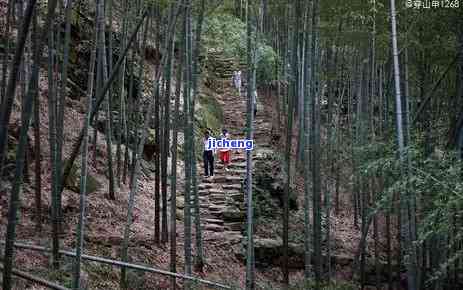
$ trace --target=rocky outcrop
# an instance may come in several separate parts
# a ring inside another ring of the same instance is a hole
[[[143,150],[143,155],[144,159],[149,161],[153,159],[154,155],[158,150],[158,147],[156,143],[155,136],[156,133],[155,130],[150,128],[148,131],[147,138],[146,138]]]
[[[68,177],[65,184],[65,187],[76,193],[80,193],[80,169],[78,165],[74,164]],[[90,174],[87,175],[87,180],[86,193],[89,194],[93,193],[97,191],[101,188],[101,184]],[[66,165],[67,161],[66,159],[65,163]]]
[[[281,238],[262,238],[256,237],[254,240],[254,252],[255,262],[257,267],[264,267],[280,265],[283,254],[283,242]],[[302,244],[289,243],[289,268],[299,269],[304,267],[304,248]],[[236,256],[241,260],[245,261],[246,253],[246,240],[244,240],[242,244],[234,247],[234,251]]]

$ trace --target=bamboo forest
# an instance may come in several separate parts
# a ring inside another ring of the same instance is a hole
[[[463,0],[17,0],[0,0],[0,290],[72,289],[77,290],[210,289],[247,290],[463,290]]]

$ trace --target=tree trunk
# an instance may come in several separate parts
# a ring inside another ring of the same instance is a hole
[[[390,0],[391,22],[391,35],[393,55],[395,91],[396,109],[397,140],[399,145],[399,154],[401,163],[402,175],[406,175],[410,171],[406,170],[408,154],[404,144],[404,138],[402,112],[402,103],[400,83],[400,76],[398,50],[397,39],[396,17],[395,0]],[[407,269],[408,286],[409,290],[416,290],[416,276],[417,272],[416,263],[416,256],[412,242],[412,237],[410,236],[409,219],[409,214],[414,214],[409,211],[409,195],[407,191],[401,195],[400,201],[401,223],[401,239],[403,240],[402,251],[403,256],[409,258],[405,262]]]
[[[194,136],[194,125],[191,126],[190,131],[192,144],[191,145],[193,158],[191,159],[192,175],[192,190],[194,197],[195,219],[196,246],[195,267],[195,271],[202,273],[204,265],[203,249],[201,225],[200,206],[199,196],[197,184],[196,144]],[[193,81],[192,88],[192,95],[193,93],[191,108],[191,120],[195,120],[195,109],[196,99],[199,89],[198,91],[200,72],[200,65],[199,58],[203,23],[205,10],[206,0],[201,0],[200,7],[196,28],[196,32],[194,45],[192,44],[193,53],[192,60],[193,73],[192,77]]]
[[[12,110],[13,103],[17,86],[18,74],[27,38],[29,32],[29,28],[32,18],[32,14],[35,8],[36,0],[30,0],[26,9],[20,31],[18,33],[18,38],[9,76],[4,97],[2,97],[2,101],[0,111],[0,176],[2,176],[2,169],[4,165],[8,136],[8,128]],[[50,22],[47,16],[47,21],[44,27],[48,27]],[[13,10],[13,6],[10,2],[9,9]],[[49,3],[49,7],[52,7],[53,1]],[[42,41],[39,47],[42,48]],[[13,15],[13,11],[9,12]],[[43,49],[39,49],[40,53]]]
[[[313,111],[312,113],[313,100],[314,96],[312,94],[312,56],[313,58],[312,49],[313,27],[312,23],[313,13],[313,1],[310,1],[308,5],[309,12],[308,19],[308,23],[306,40],[306,56],[307,58],[305,68],[306,66],[305,81],[306,87],[304,91],[305,100],[304,101],[304,136],[305,140],[304,145],[304,206],[304,252],[305,254],[304,259],[305,263],[304,272],[304,281],[307,286],[310,281],[311,275],[311,235],[310,212],[310,199],[311,195],[310,191],[311,189],[310,176],[311,164],[313,157],[311,154],[311,142],[312,126],[311,124]]]
[[[192,69],[191,65],[192,61],[191,48],[191,0],[185,0],[184,5],[185,5],[184,30],[184,40],[185,44],[184,49],[185,58],[184,73],[184,88],[183,92],[184,96],[183,101],[184,113],[183,115],[185,120],[184,127],[184,146],[185,186],[184,198],[185,202],[184,211],[184,232],[185,238],[184,245],[185,265],[184,271],[186,275],[191,275],[192,271],[191,234],[191,182],[192,176],[190,159],[196,157],[192,156],[191,147],[191,136],[189,132],[189,129],[192,124],[190,111],[192,88],[191,89],[192,79]],[[187,290],[191,288],[190,282],[185,281],[184,285],[184,289]]]
[[[88,157],[88,145],[90,121],[93,100],[92,99],[93,94],[94,78],[95,64],[97,53],[97,44],[99,38],[97,24],[95,25],[95,37],[93,46],[91,51],[90,64],[87,82],[87,111],[84,126],[84,138],[82,146],[81,159],[80,195],[80,203],[79,218],[76,233],[77,233],[76,246],[76,258],[74,264],[73,289],[77,290],[80,289],[81,262],[84,243],[85,217],[86,205],[86,197]],[[100,5],[97,13],[102,13]],[[104,0],[98,0],[101,2]]]
[[[321,210],[321,170],[320,157],[321,153],[320,140],[320,102],[321,92],[320,93],[319,61],[320,54],[319,47],[319,23],[320,18],[319,11],[319,0],[313,0],[313,14],[312,23],[313,27],[312,50],[312,55],[311,59],[312,63],[312,84],[311,93],[313,97],[312,112],[312,125],[313,137],[311,143],[313,152],[312,155],[312,175],[313,207],[313,231],[315,272],[316,290],[320,289],[321,285],[322,275],[321,244]]]
[[[247,211],[246,233],[247,237],[246,254],[246,290],[251,290],[255,289],[255,276],[254,253],[254,236],[253,229],[254,225],[253,200],[252,175],[252,151],[246,151],[246,194],[245,192],[246,199]],[[247,139],[252,139],[253,135],[253,94],[255,89],[253,77],[255,76],[255,43],[253,39],[253,32],[252,17],[247,17],[247,66],[248,66],[246,75],[247,79],[247,125],[246,123],[247,131]],[[249,11],[249,2],[247,2],[246,10]]]
[[[92,109],[91,115],[91,119],[95,116],[98,109],[104,99],[106,92],[108,91],[111,84],[116,78],[123,59],[124,59],[142,24],[147,15],[146,11],[140,19],[129,40],[127,45],[121,54],[121,57],[116,64],[108,80],[103,87],[101,95],[97,96],[96,107]],[[78,138],[74,144],[71,154],[64,170],[63,175],[62,181],[66,180],[70,173],[75,160],[79,152],[84,136],[83,130],[81,130]],[[61,192],[64,188],[64,184],[62,184],[60,190]]]
[[[161,188],[162,208],[161,231],[161,243],[168,243],[167,204],[167,164],[169,152],[170,136],[170,111],[171,89],[171,78],[174,60],[174,48],[175,30],[173,34],[168,36],[167,53],[167,59],[164,71],[165,86],[164,97],[164,120],[162,145],[161,166]],[[176,9],[174,9],[174,4],[171,4],[170,10],[169,23],[176,23]]]
[[[34,89],[33,88],[34,100],[34,141],[35,175],[35,192],[36,214],[36,228],[38,233],[41,232],[42,226],[42,195],[41,191],[42,185],[41,172],[41,151],[40,128],[40,99],[38,95],[38,78],[35,78]],[[33,18],[33,28],[32,35],[34,35],[33,40],[33,63],[36,64],[40,62],[40,58],[38,54],[38,28],[37,13],[38,12],[34,11]],[[32,78],[28,81],[32,82]]]
[[[135,162],[134,167],[132,179],[130,183],[131,185],[129,195],[129,199],[127,213],[127,219],[124,231],[124,235],[121,248],[121,260],[125,262],[128,260],[128,250],[130,234],[130,228],[132,224],[133,220],[133,212],[135,197],[138,191],[138,180],[140,172],[140,159],[135,157],[134,162]],[[154,100],[150,99],[148,107],[144,117],[143,127],[142,128],[140,141],[138,142],[135,155],[138,156],[142,156],[144,146],[150,122],[153,111],[154,104]],[[127,289],[126,270],[125,266],[121,270],[121,276],[120,287],[123,289]],[[157,88],[159,85],[160,72],[158,71],[154,78],[154,88]],[[145,17],[141,16],[142,21]],[[146,13],[143,15],[147,15]]]
[[[117,161],[116,170],[117,181],[119,186],[121,185],[122,169],[122,150],[121,146],[122,142],[122,137],[123,135],[126,148],[128,146],[127,125],[126,118],[125,105],[126,101],[125,96],[125,82],[126,60],[121,56],[118,57],[123,59],[122,66],[119,73],[118,92],[119,98],[119,116],[118,120],[117,141],[116,157]],[[122,23],[122,37],[120,47],[121,51],[126,45],[127,39],[128,21],[127,16],[128,0],[124,0],[123,5],[123,11],[124,11]],[[111,71],[112,73],[112,60],[111,63]],[[113,19],[110,19],[111,24]],[[111,41],[111,35],[110,38]]]
[[[57,146],[56,125],[57,121],[56,110],[57,106],[56,99],[56,83],[54,67],[55,69],[55,62],[56,44],[54,39],[55,37],[55,30],[53,24],[48,31],[48,90],[48,110],[49,132],[49,141],[51,160],[51,209],[52,231],[52,245],[53,249],[52,256],[52,264],[55,270],[59,268],[59,217],[60,209],[58,193],[58,184],[59,184],[57,168]]]
[[[177,207],[176,200],[177,164],[178,138],[178,132],[180,127],[179,120],[180,113],[179,115],[180,100],[182,77],[182,72],[183,58],[177,68],[176,86],[175,97],[174,117],[173,128],[173,134],[171,167],[171,188],[170,219],[170,271],[176,274],[176,257],[177,253],[176,228],[176,211]],[[174,290],[176,289],[176,280],[174,275],[171,279],[171,289]]]
[[[65,9],[65,35],[63,49],[63,60],[61,72],[61,84],[60,97],[58,101],[58,106],[56,128],[56,137],[57,135],[56,149],[57,185],[58,209],[58,213],[59,223],[60,225],[63,218],[62,216],[61,205],[61,194],[59,190],[60,185],[63,181],[60,180],[62,176],[63,160],[62,162],[63,157],[64,125],[64,118],[67,93],[68,70],[69,62],[69,51],[71,27],[71,17],[72,9],[73,5],[72,0],[68,0]]]
[[[12,290],[12,276],[14,256],[14,244],[16,235],[17,212],[19,205],[20,195],[24,166],[24,159],[26,152],[27,136],[27,132],[29,128],[30,119],[32,112],[33,99],[37,97],[37,90],[33,88],[38,81],[39,66],[39,62],[34,62],[32,76],[30,81],[27,96],[21,114],[22,123],[20,128],[19,143],[17,148],[15,174],[10,199],[8,214],[8,221],[5,242],[4,260],[3,263],[4,267],[3,276],[3,290]],[[20,37],[25,39],[31,22],[35,7],[35,1],[31,0],[29,2],[24,15]],[[9,85],[6,97],[14,96],[14,89],[10,88],[10,85],[16,84],[16,76],[11,76],[9,80]],[[36,51],[34,59],[37,60],[39,55],[41,44]],[[23,49],[17,49],[15,54],[21,55]],[[50,10],[54,12],[54,5],[48,9]],[[49,12],[47,19],[52,16]],[[18,42],[18,46],[22,45]]]
[[[8,59],[10,52],[10,46],[11,41],[9,35],[12,24],[14,25],[12,16],[14,9],[14,0],[8,0],[8,3],[6,15],[6,25],[5,29],[4,48],[5,51],[2,60],[2,74],[0,94],[0,104],[3,104],[6,92],[7,85],[8,65]],[[0,165],[4,165],[1,162]],[[1,177],[1,171],[0,174]]]

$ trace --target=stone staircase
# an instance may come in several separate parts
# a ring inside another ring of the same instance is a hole
[[[213,78],[209,80],[213,89],[219,93],[224,93],[226,87],[231,85],[232,78],[233,72],[240,69],[240,70],[244,71],[245,67],[245,64],[236,62],[236,60],[232,58],[227,58],[223,56],[222,52],[208,52],[208,68],[211,73],[213,73],[209,76]],[[245,81],[245,78],[242,79]]]
[[[225,171],[217,155],[214,161],[214,177],[204,178],[204,170],[202,162],[198,162],[198,191],[200,207],[201,222],[203,231],[215,234],[216,239],[231,241],[238,243],[242,240],[246,222],[246,200],[242,185],[246,176],[246,150],[232,150],[229,170]],[[231,139],[238,139],[245,138],[246,110],[246,87],[242,88],[241,98],[231,85],[231,81],[227,83],[218,91],[217,100],[223,107],[224,127],[229,130]],[[255,129],[254,149],[252,152],[253,160],[258,160],[266,157],[269,152],[270,145],[268,140],[270,133],[271,124],[264,120],[266,113],[258,112],[254,123]],[[224,67],[221,71],[234,73],[233,62],[228,60],[221,62]],[[178,209],[183,209],[183,204],[177,204]]]

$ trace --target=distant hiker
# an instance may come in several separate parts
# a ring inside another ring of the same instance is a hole
[[[233,72],[231,84],[233,87],[237,87],[235,85],[235,81],[237,72],[236,70],[234,71]]]
[[[209,142],[208,140],[211,138],[209,132],[206,131],[205,135],[204,136],[204,148],[203,155],[204,165],[205,177],[213,176],[214,168],[214,150],[208,146]]]
[[[238,95],[241,96],[241,71],[237,70],[239,71],[235,71],[233,75],[233,84],[238,91]]]
[[[257,90],[254,90],[252,96],[253,109],[254,113],[254,118],[256,117],[257,109]]]
[[[219,151],[219,157],[222,162],[224,166],[224,170],[227,171],[228,171],[228,165],[230,161],[230,149],[228,148],[220,148]],[[220,137],[220,139],[229,139],[229,134],[227,130],[225,129],[223,129],[222,134]]]

